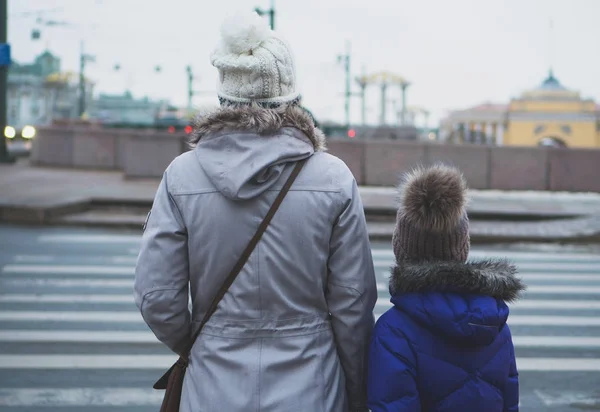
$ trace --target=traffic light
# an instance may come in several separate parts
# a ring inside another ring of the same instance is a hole
[[[175,127],[173,126],[169,126],[168,128],[168,132],[172,134],[173,133],[175,133]]]
[[[353,129],[349,129],[347,134],[348,134],[349,139],[350,138],[354,138],[356,135],[356,131]]]
[[[186,134],[190,134],[192,131],[192,126],[188,125],[186,125],[184,129],[184,130]]]

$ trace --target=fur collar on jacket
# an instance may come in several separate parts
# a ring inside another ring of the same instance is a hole
[[[300,130],[311,142],[315,151],[326,151],[326,139],[322,131],[316,127],[310,114],[299,106],[295,105],[286,105],[268,109],[254,104],[248,105],[225,106],[209,113],[200,115],[193,120],[191,124],[193,128],[190,138],[191,144],[196,144],[206,135],[227,130],[250,130],[262,135],[272,134],[284,127],[291,127]]]
[[[392,274],[390,278],[390,291],[391,295],[406,293],[439,292],[449,292],[478,294],[500,298],[508,302],[514,301],[520,297],[520,293],[526,288],[522,280],[516,277],[517,270],[516,266],[504,260],[487,259],[465,263],[457,262],[435,262],[401,263],[392,268]]]

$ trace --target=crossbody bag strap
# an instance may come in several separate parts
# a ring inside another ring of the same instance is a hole
[[[283,201],[290,188],[308,159],[303,159],[297,163],[283,187],[263,220],[257,230],[240,257],[215,296],[202,320],[199,328],[193,337],[189,345],[184,352],[187,358],[194,344],[204,326],[208,321],[217,308],[219,303],[226,293],[244,266],[253,251],[257,245],[279,207]]]

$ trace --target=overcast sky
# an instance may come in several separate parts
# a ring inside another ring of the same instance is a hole
[[[387,71],[403,76],[413,83],[408,92],[408,104],[422,107],[432,111],[431,123],[436,123],[445,112],[489,101],[502,103],[526,89],[534,87],[544,79],[551,63],[557,77],[565,86],[581,91],[584,96],[600,100],[600,0],[276,0],[276,26],[293,48],[298,72],[298,85],[306,104],[319,118],[344,121],[344,69],[337,61],[337,55],[344,52],[346,39],[352,42],[352,73]],[[84,39],[86,51],[96,56],[96,63],[89,64],[88,74],[97,83],[96,92],[121,93],[127,88],[137,97],[166,98],[179,105],[187,104],[185,66],[191,64],[197,77],[195,90],[211,92],[193,99],[196,105],[216,103],[214,95],[217,73],[208,59],[218,40],[220,22],[230,12],[240,8],[269,7],[271,0],[9,0],[9,39],[15,61],[28,62],[46,48],[61,57],[64,70],[78,70],[79,42]],[[32,42],[30,35],[37,18],[24,12],[62,8],[42,15],[46,19],[71,22],[73,27],[42,27],[42,39]],[[368,120],[374,122],[379,119],[379,89],[373,86],[367,94]],[[356,97],[352,102],[352,121],[360,122],[360,102]],[[388,94],[389,99],[400,99],[399,89],[391,88]],[[159,63],[164,69],[157,75],[152,68]],[[119,73],[112,69],[117,62],[123,67]],[[550,19],[554,28],[550,36]]]

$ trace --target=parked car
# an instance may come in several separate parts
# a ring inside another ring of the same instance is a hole
[[[31,125],[26,125],[19,127],[9,125],[4,128],[4,138],[6,139],[8,151],[14,155],[19,156],[24,156],[30,153],[32,145],[32,141],[36,135],[36,128]]]

